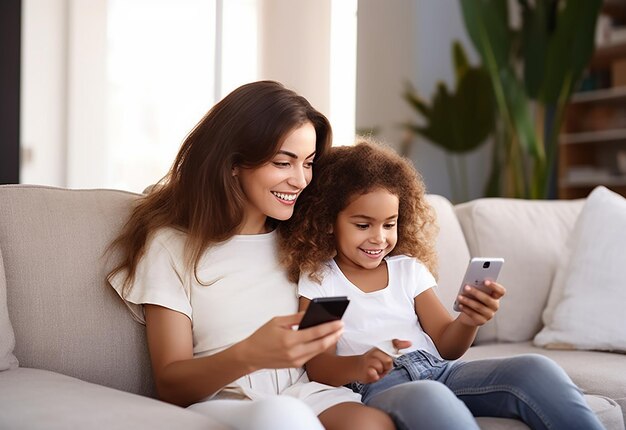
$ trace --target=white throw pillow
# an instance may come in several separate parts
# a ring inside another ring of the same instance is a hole
[[[543,316],[545,326],[534,338],[535,345],[551,348],[565,348],[622,351],[626,351],[626,261],[626,199],[604,187],[600,186],[593,190],[586,201],[564,253],[564,262],[557,271],[548,304]]]

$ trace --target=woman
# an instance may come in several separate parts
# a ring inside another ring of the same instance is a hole
[[[108,277],[110,283],[130,307],[135,317],[146,326],[148,343],[157,391],[161,399],[207,414],[235,428],[248,429],[305,429],[324,428],[394,428],[391,419],[380,411],[363,406],[358,395],[343,387],[333,387],[309,381],[302,367],[305,362],[335,344],[341,334],[342,322],[334,322],[299,331],[292,330],[301,318],[294,284],[290,283],[277,262],[275,225],[291,216],[298,196],[311,180],[314,161],[326,152],[331,142],[331,129],[327,119],[300,96],[275,82],[263,81],[245,85],[235,90],[210,110],[185,140],[168,175],[146,196],[140,199],[127,224],[111,246],[121,252],[122,260]]]

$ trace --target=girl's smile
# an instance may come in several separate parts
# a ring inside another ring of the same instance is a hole
[[[335,259],[340,269],[375,269],[380,265],[383,258],[393,250],[397,242],[397,224],[399,205],[399,200],[397,196],[384,189],[380,188],[370,192],[354,197],[345,209],[339,213],[333,227],[337,252]]]

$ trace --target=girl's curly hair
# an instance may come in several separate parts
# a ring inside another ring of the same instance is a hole
[[[334,237],[331,232],[338,215],[355,197],[382,188],[399,197],[398,240],[390,255],[408,255],[421,261],[437,277],[435,241],[438,230],[434,213],[425,198],[425,186],[421,177],[410,162],[391,149],[361,138],[354,146],[335,147],[317,161],[315,174],[312,181],[299,197],[292,217],[278,226],[280,260],[286,268],[289,281],[297,282],[301,273],[308,273],[311,279],[320,283],[326,263],[336,255]]]

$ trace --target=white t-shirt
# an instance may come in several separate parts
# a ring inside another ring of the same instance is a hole
[[[350,299],[350,303],[342,319],[344,323],[344,332],[337,345],[337,355],[362,355],[374,346],[393,356],[398,356],[391,342],[394,338],[412,341],[412,346],[400,352],[407,353],[416,350],[423,350],[436,356],[440,356],[432,340],[423,330],[415,313],[414,298],[426,290],[436,286],[435,279],[425,266],[416,259],[406,256],[393,256],[385,259],[388,271],[388,285],[384,289],[368,293],[364,292],[347,279],[334,260],[330,260],[321,285],[309,279],[307,275],[301,275],[298,287],[298,294],[309,299],[317,297],[346,296]]]
[[[137,321],[145,325],[142,303],[159,305],[186,315],[192,322],[194,358],[214,354],[244,339],[275,316],[295,314],[298,308],[297,286],[287,280],[284,268],[277,262],[277,241],[275,232],[256,235],[238,235],[208,249],[200,259],[197,270],[198,282],[192,272],[186,273],[183,260],[186,234],[173,228],[163,228],[156,232],[146,246],[146,252],[137,266],[135,280],[125,301]],[[280,369],[262,369],[233,381],[209,398],[261,400],[270,395],[288,395],[304,401],[317,414],[339,403],[360,401],[360,396],[345,387],[332,387],[309,380],[303,368],[284,368]],[[126,273],[120,273],[111,280],[111,284],[122,297],[122,284]]]
[[[279,265],[276,256],[276,232],[256,235],[237,235],[227,241],[211,247],[200,259],[196,276],[207,286],[199,284],[192,273],[185,273],[183,258],[186,234],[173,228],[163,228],[156,232],[147,245],[146,252],[137,267],[134,283],[129,295],[124,299],[139,323],[145,323],[141,304],[156,304],[179,312],[189,317],[193,325],[193,351],[195,357],[214,354],[247,337],[273,317],[296,313],[298,308],[296,286],[287,280],[284,269]],[[121,287],[125,273],[120,273],[110,282],[121,296]]]

